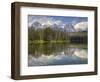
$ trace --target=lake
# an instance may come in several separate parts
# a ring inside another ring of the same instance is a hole
[[[88,62],[88,52],[87,45],[85,44],[72,44],[58,43],[60,44],[54,43],[47,43],[45,44],[29,44],[28,47],[28,66],[45,66],[60,65],[72,65],[83,64],[87,64]]]

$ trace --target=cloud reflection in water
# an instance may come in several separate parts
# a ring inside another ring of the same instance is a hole
[[[50,55],[41,54],[39,57],[34,57],[34,56],[30,54],[28,58],[28,65],[31,66],[40,66],[55,65],[63,65],[78,64],[87,64],[87,50],[86,49],[72,48],[68,48],[67,51],[63,51],[58,53],[55,55],[55,53],[54,53]]]

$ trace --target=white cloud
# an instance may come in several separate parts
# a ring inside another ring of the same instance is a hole
[[[76,31],[86,31],[88,28],[88,22],[80,22],[78,23],[74,26],[74,27]]]
[[[56,20],[54,23],[58,25],[61,25],[62,23],[62,21],[60,20]]]

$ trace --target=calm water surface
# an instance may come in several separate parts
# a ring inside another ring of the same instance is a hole
[[[86,64],[88,63],[88,59],[87,56],[88,58],[88,53],[87,46],[85,44],[81,45],[77,44],[67,44],[69,45],[65,44],[61,44],[49,43],[47,44],[30,44],[29,46],[28,55],[29,53],[28,58],[28,66],[41,66],[56,65],[64,65],[79,64]]]

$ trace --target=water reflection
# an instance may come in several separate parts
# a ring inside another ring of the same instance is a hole
[[[60,44],[51,43],[47,44],[30,44],[29,47],[28,54],[29,52],[28,59],[28,66],[40,66],[55,65],[63,65],[78,64],[85,64],[89,63],[87,61],[87,56],[88,58],[87,53],[87,46],[85,45],[80,45],[76,44],[78,45],[74,45]]]

